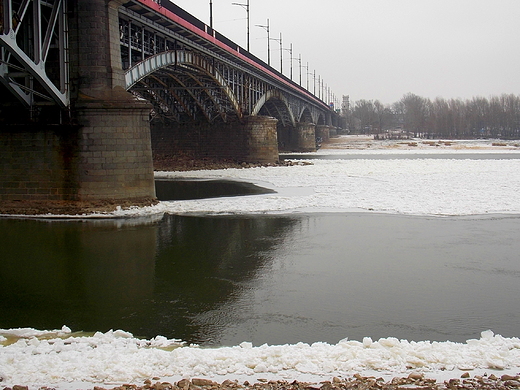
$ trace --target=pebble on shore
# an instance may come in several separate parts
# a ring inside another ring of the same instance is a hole
[[[235,380],[226,380],[220,383],[208,379],[194,378],[190,380],[184,379],[174,383],[160,382],[158,378],[148,379],[144,381],[143,385],[126,384],[111,388],[96,386],[92,390],[370,390],[375,389],[388,390],[507,390],[520,389],[520,375],[503,375],[499,377],[494,375],[475,375],[472,379],[467,371],[461,377],[438,382],[434,379],[427,378],[421,373],[412,373],[406,377],[397,377],[387,380],[381,377],[377,378],[373,376],[363,376],[357,373],[350,378],[341,378],[335,377],[330,381],[323,381],[319,383],[313,383],[294,381],[258,379],[256,383],[245,382],[241,383]],[[28,386],[16,385],[12,387],[4,387],[3,390],[29,390]],[[55,390],[51,387],[40,387],[39,390]]]

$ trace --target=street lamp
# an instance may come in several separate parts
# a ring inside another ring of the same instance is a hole
[[[268,50],[267,56],[268,60],[268,64],[270,67],[270,32],[269,19],[267,19],[267,24],[265,25],[257,25],[255,26],[263,28],[266,30],[267,34],[267,52]]]
[[[299,84],[301,87],[302,81],[302,70],[301,59],[301,55],[300,53],[298,58],[299,64]]]
[[[314,75],[313,89],[313,93],[315,97],[316,95],[316,71],[315,69],[313,73]]]
[[[244,4],[245,3],[232,3],[232,5],[235,5],[240,6],[246,10],[247,18],[247,50],[249,53],[250,49],[250,11],[249,0],[246,0],[248,1]]]

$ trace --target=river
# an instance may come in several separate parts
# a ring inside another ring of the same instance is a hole
[[[128,219],[76,221],[0,219],[0,247],[3,251],[0,272],[0,328],[33,327],[39,329],[55,329],[67,324],[74,331],[90,332],[123,329],[141,337],[149,338],[159,335],[205,345],[236,345],[245,340],[257,345],[321,341],[335,343],[344,338],[359,340],[366,336],[375,338],[391,336],[411,340],[464,341],[489,328],[507,337],[520,335],[520,266],[519,215],[499,216],[434,217],[360,213],[315,213],[294,215],[184,216],[169,215],[141,220]]]

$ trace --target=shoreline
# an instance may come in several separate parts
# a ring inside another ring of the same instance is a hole
[[[68,383],[62,382],[56,385],[46,386],[19,385],[3,386],[3,390],[51,390],[67,390],[71,389],[80,390],[366,390],[370,389],[393,390],[511,390],[520,388],[520,374],[510,373],[480,373],[472,375],[467,371],[461,371],[458,376],[453,375],[443,378],[439,378],[420,372],[413,372],[407,375],[385,375],[375,372],[363,375],[358,373],[346,378],[334,377],[318,381],[299,379],[290,380],[284,379],[270,379],[260,378],[253,380],[222,379],[221,381],[203,377],[188,379],[184,378],[176,381],[155,377],[151,379],[146,379],[140,384],[130,382],[116,385],[109,385],[97,383],[74,382]]]

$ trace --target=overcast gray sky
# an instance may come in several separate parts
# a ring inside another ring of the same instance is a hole
[[[301,56],[303,66],[309,65],[309,72],[320,75],[337,96],[351,95],[351,102],[361,99],[378,99],[385,104],[397,101],[408,92],[432,99],[436,97],[467,99],[476,96],[487,97],[504,93],[520,94],[520,0],[250,0],[251,52],[267,62],[267,32],[255,24],[265,25],[269,17],[271,38],[278,38],[281,32],[283,48],[288,49],[293,44],[293,57]],[[213,0],[213,27],[241,46],[246,47],[246,10],[231,3],[236,2],[245,4],[247,0]],[[209,0],[176,0],[175,3],[209,25]],[[280,48],[278,40],[271,40],[271,66],[280,69]],[[283,71],[289,77],[291,63],[289,51],[283,50]],[[298,60],[293,60],[294,81],[299,81]],[[307,69],[303,67],[302,85],[306,85]],[[310,89],[312,93],[313,76],[309,75]]]

